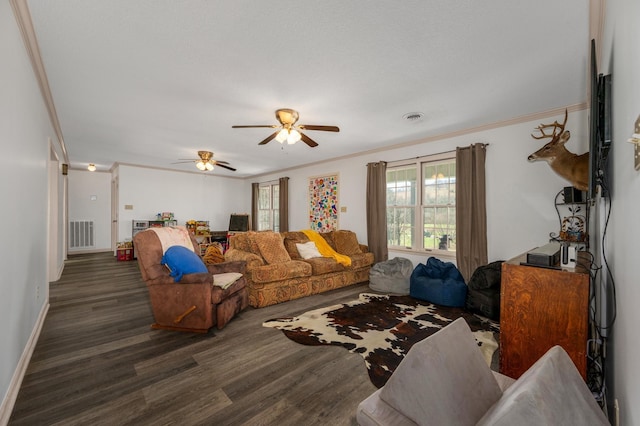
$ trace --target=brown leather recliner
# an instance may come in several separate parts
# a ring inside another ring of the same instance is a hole
[[[238,313],[248,306],[248,294],[244,275],[228,287],[224,289],[213,284],[215,274],[238,272],[244,274],[246,263],[241,261],[219,263],[207,266],[208,272],[185,274],[179,282],[175,282],[167,267],[161,264],[163,253],[162,243],[156,231],[162,232],[163,228],[146,230],[138,233],[133,237],[134,247],[142,277],[147,285],[155,321],[151,328],[206,333],[213,325],[221,329]],[[195,253],[199,253],[199,247],[193,235],[189,234]]]

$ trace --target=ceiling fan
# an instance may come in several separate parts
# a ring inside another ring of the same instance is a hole
[[[175,164],[191,162],[195,162],[197,168],[202,171],[212,171],[215,165],[232,171],[236,171],[236,169],[229,166],[227,161],[213,160],[213,152],[207,151],[198,151],[199,159],[180,159],[181,161],[176,162],[172,164]]]
[[[231,128],[268,128],[279,129],[258,144],[263,145],[274,139],[281,143],[295,144],[300,139],[310,147],[315,147],[319,145],[308,136],[301,132],[301,130],[314,130],[321,131],[340,132],[337,126],[314,125],[300,124],[296,125],[299,115],[297,111],[290,109],[278,109],[275,113],[277,119],[281,125],[235,125]]]

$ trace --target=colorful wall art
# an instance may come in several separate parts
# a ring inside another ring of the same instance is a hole
[[[338,230],[338,173],[330,175],[317,177],[313,177],[309,179],[309,213],[310,229],[320,232],[328,232],[334,230]]]

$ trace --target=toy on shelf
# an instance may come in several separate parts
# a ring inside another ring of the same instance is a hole
[[[196,224],[196,235],[210,235],[209,221],[197,221]]]
[[[133,260],[133,245],[132,241],[126,241],[122,242],[117,242],[117,261],[128,261]]]
[[[188,220],[186,223],[186,228],[196,236],[206,236],[210,235],[210,231],[209,222],[207,221]]]

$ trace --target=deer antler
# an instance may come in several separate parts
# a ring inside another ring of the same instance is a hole
[[[530,135],[535,139],[550,138],[552,139],[541,148],[528,157],[528,161],[546,161],[556,173],[571,182],[573,186],[583,191],[588,190],[589,176],[589,154],[588,152],[581,155],[577,155],[567,150],[564,144],[570,139],[570,132],[564,130],[567,120],[567,110],[565,110],[565,116],[564,121],[561,125],[557,120],[550,124],[542,124],[536,128],[541,134],[540,136]],[[544,130],[553,128],[553,132],[550,134]]]
[[[535,139],[551,138],[554,139],[561,134],[564,130],[567,120],[568,114],[565,108],[565,117],[563,122],[561,125],[557,120],[550,124],[541,124],[535,129],[541,132],[541,136],[536,136],[533,134],[530,135]],[[553,128],[552,134],[545,133],[545,129],[549,128]],[[559,129],[559,132],[556,131]]]

